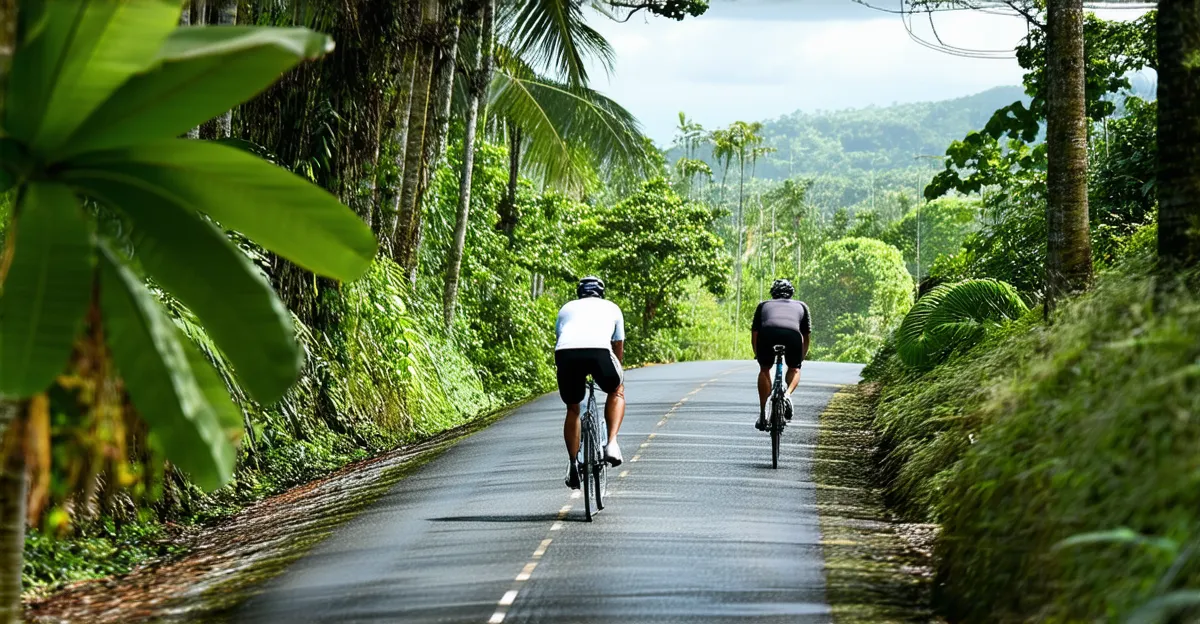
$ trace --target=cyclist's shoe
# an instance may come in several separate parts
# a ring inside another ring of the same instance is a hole
[[[768,423],[763,413],[760,413],[759,417],[755,424],[755,428],[760,431],[766,431],[768,427]]]
[[[605,446],[604,455],[604,460],[610,465],[614,467],[620,466],[622,464],[623,460],[620,448],[616,441],[612,440]]]
[[[789,395],[785,395],[784,400],[784,414],[785,420],[790,422],[792,418],[793,414],[793,406],[791,398]]]
[[[569,468],[565,483],[570,489],[575,490],[580,489],[580,472],[579,465],[574,461],[570,461]]]

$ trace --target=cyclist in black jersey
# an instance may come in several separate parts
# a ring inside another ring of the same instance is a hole
[[[751,340],[756,359],[760,366],[757,383],[760,401],[760,413],[755,425],[758,430],[766,430],[765,406],[771,392],[771,368],[774,363],[774,345],[785,345],[785,362],[788,369],[786,375],[785,417],[790,421],[792,414],[791,395],[799,382],[801,365],[808,353],[810,345],[811,319],[809,308],[804,302],[793,300],[794,288],[787,279],[776,279],[771,288],[772,300],[761,302],[754,313],[751,329]]]

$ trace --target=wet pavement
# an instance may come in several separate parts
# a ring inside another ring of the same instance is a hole
[[[592,523],[584,522],[582,501],[562,484],[567,462],[561,439],[563,407],[555,394],[542,397],[467,438],[417,470],[268,585],[231,618],[243,622],[677,622],[828,623],[818,520],[810,471],[819,414],[840,386],[857,382],[861,366],[808,362],[794,397],[795,417],[784,435],[779,469],[771,469],[769,437],[753,428],[757,405],[752,361],[689,363],[648,367],[627,373],[627,416],[619,438],[626,462],[610,472],[607,507]]]

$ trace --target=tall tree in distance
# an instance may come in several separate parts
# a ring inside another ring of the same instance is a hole
[[[463,143],[463,159],[460,177],[458,212],[451,249],[448,256],[443,289],[443,318],[447,332],[452,328],[469,214],[475,147],[480,107],[491,78],[492,51],[494,35],[494,0],[474,0],[471,14],[473,23],[478,26],[477,39],[469,85],[468,102]]]
[[[1059,298],[1087,289],[1091,281],[1092,268],[1087,189],[1087,141],[1088,125],[1085,107],[1085,75],[1083,35],[1084,13],[1082,0],[1050,0],[1047,4],[1047,44],[1046,67],[1047,93],[1047,224],[1048,238],[1046,307],[1048,312]]]
[[[1158,49],[1158,169],[1157,174],[1159,209],[1158,242],[1159,264],[1165,276],[1200,264],[1200,107],[1200,0],[1161,0],[1158,5],[1157,45]]]

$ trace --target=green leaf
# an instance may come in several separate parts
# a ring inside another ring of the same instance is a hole
[[[1140,546],[1173,554],[1179,551],[1179,544],[1168,538],[1146,536],[1127,527],[1121,527],[1114,529],[1077,534],[1057,542],[1052,549],[1056,551],[1062,549],[1087,545],[1102,544],[1118,544],[1136,546]]]
[[[305,59],[316,58],[332,49],[332,39],[322,34],[301,28],[216,27],[177,29],[160,50],[159,63],[145,72],[135,75],[98,108],[78,130],[65,147],[72,154],[140,143],[150,139],[173,138],[249,99],[267,87],[283,73]]]
[[[551,184],[568,189],[581,188],[585,183],[589,157],[603,171],[608,172],[623,168],[636,172],[649,172],[646,142],[636,118],[614,101],[596,91],[581,87],[574,87],[537,76],[529,67],[500,47],[498,51],[498,68],[490,88],[489,112],[520,128],[527,138],[522,166],[535,176]]]
[[[211,337],[232,363],[243,386],[261,403],[271,403],[279,399],[299,376],[303,357],[295,337],[290,315],[269,284],[245,255],[233,245],[223,233],[202,217],[156,189],[143,187],[134,181],[87,177],[88,171],[82,171],[73,181],[81,190],[128,215],[133,223],[137,257],[149,276],[195,313]]]
[[[216,370],[212,363],[191,340],[190,340],[179,330],[180,342],[183,346],[185,355],[202,394],[212,408],[226,440],[239,440],[244,433],[243,412],[232,399],[229,388]]]
[[[132,402],[171,462],[190,476],[201,488],[210,491],[223,485],[232,477],[235,461],[235,451],[224,430],[227,406],[213,404],[211,382],[188,356],[185,340],[138,277],[125,267],[111,250],[102,245],[101,280],[101,303],[108,345]]]
[[[1126,624],[1160,624],[1175,621],[1174,617],[1183,612],[1193,612],[1200,607],[1200,590],[1184,589],[1170,592],[1152,599],[1135,609],[1125,620]]]
[[[86,312],[92,292],[93,274],[92,233],[78,199],[68,187],[39,181],[25,189],[18,206],[18,216],[14,223],[13,256],[0,296],[0,393],[16,399],[43,391],[65,367]]]
[[[180,10],[179,4],[153,0],[127,0],[119,2],[73,2],[61,1],[33,2],[31,21],[26,40],[14,55],[5,128],[10,134],[28,144],[34,152],[53,153],[93,111],[134,74],[148,68],[168,34],[176,28]]]
[[[937,362],[936,354],[929,343],[926,330],[929,318],[953,285],[944,284],[936,287],[920,298],[907,313],[896,333],[896,343],[897,353],[906,365],[913,368],[922,369],[930,367]]]
[[[990,279],[975,279],[952,284],[943,284],[923,296],[909,311],[896,334],[897,353],[907,366],[918,369],[930,368],[943,361],[953,350],[972,345],[984,336],[988,327],[1004,321],[1017,319],[1028,310],[1014,287],[1004,282]]]
[[[72,162],[62,176],[66,180],[103,178],[138,186],[157,195],[171,197],[180,204],[209,215],[223,226],[240,232],[264,247],[316,273],[342,280],[354,280],[368,268],[376,252],[376,241],[370,230],[356,215],[327,192],[295,175],[235,148],[201,141],[170,140],[87,154]]]

